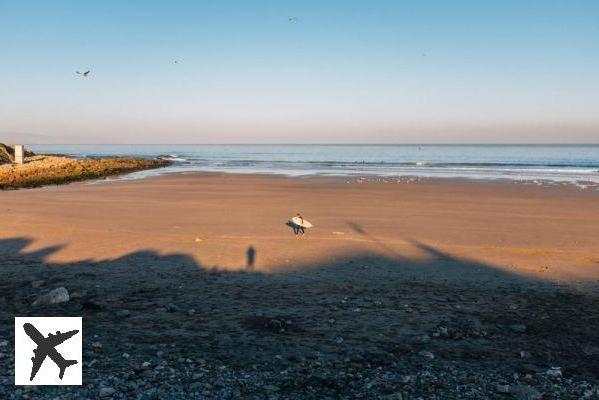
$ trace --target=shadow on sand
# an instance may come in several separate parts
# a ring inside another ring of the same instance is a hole
[[[282,273],[264,274],[252,269],[230,272],[200,265],[185,254],[160,255],[150,250],[135,252],[122,257],[99,261],[85,260],[69,263],[48,263],[48,257],[61,249],[59,245],[26,253],[32,242],[28,237],[0,240],[0,337],[12,341],[14,316],[84,316],[84,359],[101,361],[86,370],[86,379],[90,382],[155,357],[161,351],[169,360],[202,359],[242,370],[257,368],[276,373],[286,369],[297,375],[306,362],[318,362],[330,369],[343,368],[349,360],[363,360],[369,368],[433,368],[417,355],[424,350],[435,353],[434,368],[450,365],[510,375],[541,372],[552,366],[560,366],[565,377],[599,380],[599,298],[590,294],[579,294],[538,281],[510,274],[486,265],[452,257],[435,248],[415,242],[428,256],[424,259],[410,259],[394,252],[392,258],[374,254],[349,254],[333,263],[297,265]],[[30,305],[39,294],[62,285],[75,297],[62,305],[35,308]],[[350,388],[347,383],[330,389],[333,396],[341,395]],[[32,287],[32,281],[44,281],[40,288]],[[102,348],[91,347],[91,342],[102,342]],[[3,368],[3,375],[13,374],[11,368]],[[120,356],[125,352],[131,355],[130,360]],[[418,340],[423,335],[431,339]]]

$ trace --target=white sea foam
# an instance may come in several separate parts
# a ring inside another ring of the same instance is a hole
[[[158,157],[172,161],[172,165],[166,168],[133,173],[117,179],[138,179],[167,173],[186,172],[216,172],[278,174],[296,177],[320,175],[325,176],[371,176],[392,177],[405,176],[447,178],[492,179],[507,179],[517,181],[562,182],[576,183],[581,187],[595,187],[599,182],[599,145],[534,146],[530,145],[431,145],[423,146],[397,145],[354,145],[348,146],[326,145],[197,145],[75,146],[58,145],[54,146],[31,146],[37,152],[70,154],[78,157],[119,155],[124,156]]]

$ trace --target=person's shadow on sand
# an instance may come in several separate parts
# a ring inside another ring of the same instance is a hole
[[[248,269],[253,269],[255,262],[256,252],[255,248],[251,245],[250,245],[247,250],[247,265],[246,265]]]

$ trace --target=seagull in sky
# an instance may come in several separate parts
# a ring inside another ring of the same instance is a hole
[[[85,70],[87,71],[76,71],[77,74],[82,76],[84,77],[88,77],[88,75],[90,72],[90,70]]]
[[[288,18],[288,22],[291,23],[297,22],[298,18],[295,16],[291,16],[289,17]]]

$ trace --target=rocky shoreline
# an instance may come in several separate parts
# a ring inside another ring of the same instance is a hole
[[[42,155],[31,155],[25,159],[25,164],[19,165],[8,163],[0,165],[0,189],[4,190],[9,189],[30,188],[51,185],[64,184],[72,182],[95,179],[99,179],[131,172],[168,166],[172,162],[162,159],[152,159],[120,157],[89,159],[76,159],[64,156]]]
[[[0,268],[7,280],[0,284],[0,358],[5,367],[0,374],[0,399],[68,399],[91,398],[120,399],[363,399],[514,399],[518,400],[597,399],[599,395],[599,349],[597,340],[599,300],[595,294],[526,283],[484,287],[465,285],[459,287],[409,277],[382,261],[369,269],[368,281],[359,275],[340,280],[339,266],[291,274],[269,276],[251,272],[225,272],[200,268],[176,256],[166,257],[147,253],[98,263],[89,261],[70,264],[43,264],[33,256],[23,256],[18,272],[10,258],[0,262]],[[84,316],[84,383],[82,387],[13,387],[12,316],[40,315],[51,316]],[[361,270],[361,261],[342,266]]]

